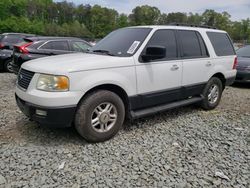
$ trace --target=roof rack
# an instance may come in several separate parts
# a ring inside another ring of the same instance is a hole
[[[171,23],[168,25],[175,26],[179,26],[194,27],[206,28],[211,29],[218,29],[216,27],[205,25],[198,25],[194,24],[182,23]]]

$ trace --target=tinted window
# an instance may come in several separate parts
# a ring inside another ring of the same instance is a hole
[[[141,45],[152,29],[148,28],[123,28],[125,29],[120,29],[115,31],[111,33],[93,47],[92,47],[90,51],[107,51],[111,54],[115,55],[116,56],[126,57],[131,56],[138,50]]]
[[[217,55],[218,56],[222,56],[235,55],[235,52],[232,44],[230,39],[226,33],[206,32],[214,48],[215,52]]]
[[[243,47],[237,50],[237,55],[241,57],[248,57],[249,59],[250,55],[250,45]]]
[[[72,45],[73,51],[82,52],[83,52],[89,49],[90,47],[91,46],[87,44],[87,43],[79,41],[72,41]]]
[[[198,38],[198,36],[195,31],[179,31],[179,35],[181,40],[182,45],[183,57],[200,57],[202,56],[202,52],[200,46],[200,42]]]
[[[177,46],[176,41],[175,34],[173,30],[159,30],[157,31],[156,31],[148,43],[146,47],[148,46],[164,46],[166,49],[166,58],[163,59],[172,59],[177,58]],[[143,50],[145,51],[146,48]]]
[[[69,51],[68,42],[66,41],[53,41],[49,42],[42,46],[41,49],[47,49],[58,50],[65,51]]]
[[[4,42],[11,44],[15,44],[22,40],[22,37],[18,35],[6,35],[4,36],[3,36],[1,41]]]

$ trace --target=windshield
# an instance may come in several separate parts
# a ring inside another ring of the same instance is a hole
[[[152,29],[148,28],[123,28],[125,29],[121,29],[114,31],[107,36],[90,49],[90,52],[103,53],[109,55],[124,57],[128,57],[133,55],[139,48]]]
[[[240,57],[250,57],[250,45],[243,47],[237,50],[237,55]]]

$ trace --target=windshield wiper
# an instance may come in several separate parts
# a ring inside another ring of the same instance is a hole
[[[107,54],[105,55],[115,56],[115,55],[111,53],[107,50],[93,50],[93,52]]]

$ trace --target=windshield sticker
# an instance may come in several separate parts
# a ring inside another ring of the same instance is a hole
[[[132,44],[127,52],[129,54],[133,54],[139,45],[140,43],[140,41],[134,41],[133,44]]]

